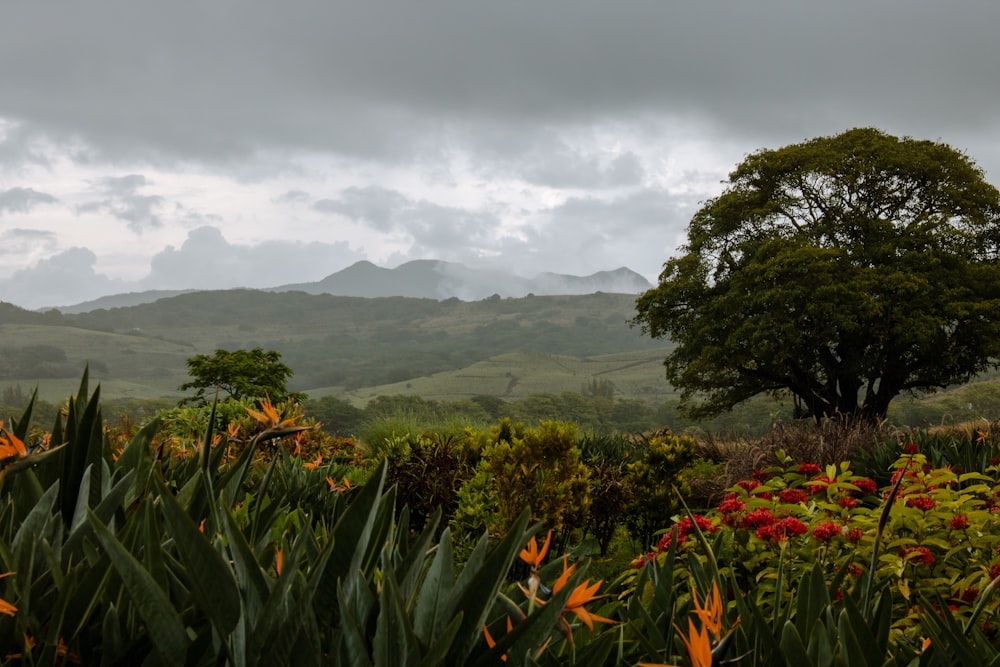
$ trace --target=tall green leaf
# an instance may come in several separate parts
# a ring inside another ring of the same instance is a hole
[[[166,596],[150,575],[132,555],[122,546],[111,532],[93,513],[89,512],[88,517],[98,541],[121,578],[128,593],[130,602],[144,622],[149,635],[164,662],[169,665],[183,665],[189,641],[185,628],[178,614]]]

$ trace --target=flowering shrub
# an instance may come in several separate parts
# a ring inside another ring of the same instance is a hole
[[[678,495],[686,496],[689,490],[688,482],[684,474],[685,468],[692,462],[695,452],[695,441],[689,436],[672,435],[668,432],[661,432],[650,438],[641,459],[628,464],[629,506],[624,520],[631,535],[646,549],[652,544],[654,534],[662,525],[662,517],[673,515],[680,507]]]
[[[996,466],[986,473],[956,473],[952,468],[935,468],[917,451],[901,456],[893,465],[892,481],[900,483],[884,518],[882,512],[890,498],[889,486],[880,490],[872,479],[854,474],[849,462],[822,467],[811,463],[795,463],[779,452],[781,463],[731,487],[719,505],[701,517],[686,517],[668,529],[654,552],[636,560],[636,565],[663,557],[671,546],[700,555],[704,551],[697,540],[690,539],[693,520],[704,534],[726,530],[715,556],[723,570],[764,609],[783,603],[773,599],[774,581],[780,568],[787,581],[795,581],[818,562],[830,582],[843,572],[843,592],[852,591],[859,574],[870,569],[881,517],[884,521],[874,573],[877,588],[888,586],[893,596],[893,627],[915,641],[922,635],[923,598],[942,599],[958,619],[970,619],[980,593],[1000,572],[1000,528],[996,514],[1000,506],[1000,485]]]

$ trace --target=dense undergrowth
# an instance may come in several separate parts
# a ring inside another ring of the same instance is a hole
[[[996,588],[1000,579],[1000,431],[994,423],[950,431],[896,432],[780,427],[756,441],[702,441],[664,431],[640,435],[586,436],[568,422],[546,421],[530,427],[502,418],[487,428],[452,426],[383,432],[380,440],[359,442],[322,432],[297,406],[233,402],[112,429],[102,419],[99,390],[90,394],[86,377],[49,429],[33,428],[31,408],[0,430],[0,656],[5,664],[81,664],[638,665],[1000,665]]]

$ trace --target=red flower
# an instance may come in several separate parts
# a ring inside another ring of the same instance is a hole
[[[762,526],[769,526],[774,524],[776,519],[772,512],[766,508],[761,508],[752,511],[747,514],[743,521],[743,528],[758,528]]]
[[[696,524],[701,531],[713,533],[718,530],[718,526],[712,523],[709,519],[704,516],[699,514],[692,515]],[[686,526],[689,532],[691,529],[692,522],[690,517],[686,517],[679,522],[683,529]]]
[[[919,453],[919,446],[913,442],[909,442],[904,445],[903,449],[904,453],[912,455]]]
[[[855,498],[848,496],[841,496],[837,501],[839,506],[845,509],[851,509],[857,506],[858,502]]]
[[[744,489],[748,494],[754,489],[762,485],[758,480],[749,479],[751,480],[742,480],[737,483],[737,486]]]
[[[694,530],[695,523],[701,531],[714,533],[718,530],[718,526],[702,515],[694,515],[694,521],[689,517],[685,517],[678,522],[674,527],[661,538],[657,546],[658,551],[663,552],[667,551],[672,543],[676,535],[678,545],[684,543],[688,537]]]
[[[802,535],[808,533],[808,526],[796,517],[784,517],[773,526],[774,532],[778,538],[785,537],[792,535]]]
[[[928,496],[912,496],[906,498],[906,506],[915,507],[923,511],[927,511],[933,508],[936,504],[934,500]]]
[[[858,488],[858,494],[861,496],[874,495],[877,491],[877,485],[871,478],[860,478],[852,481],[851,483]]]
[[[764,525],[759,527],[755,532],[756,537],[761,540],[766,541],[776,541],[775,531],[773,527],[768,525]]]
[[[733,497],[734,498],[727,498],[720,503],[718,507],[719,511],[726,514],[736,512],[743,511],[746,506],[743,501]]]
[[[817,541],[824,542],[828,542],[835,537],[842,534],[842,530],[839,524],[832,522],[826,522],[818,525],[813,529],[813,536]]]
[[[755,470],[751,473],[751,477],[755,480],[766,481],[773,477],[773,473],[763,470]]]
[[[674,539],[677,539],[677,543],[679,544],[683,543],[687,536],[686,534],[682,534],[679,529],[679,526],[675,525],[666,533],[662,537],[657,544],[657,552],[665,552],[668,550]]]
[[[804,475],[814,475],[820,473],[822,469],[818,464],[812,463],[802,463],[797,467],[797,472]]]
[[[858,544],[863,536],[863,531],[858,528],[852,528],[846,532],[846,536],[847,540],[853,544]]]
[[[795,488],[793,489],[785,489],[779,492],[778,494],[780,501],[784,503],[795,504],[806,502],[808,498],[807,494],[801,489]]]
[[[988,574],[990,578],[994,579],[1000,576],[1000,562],[999,562],[990,567]]]
[[[969,523],[968,515],[964,514],[959,514],[953,517],[949,522],[950,527],[954,530],[963,530],[968,527]]]
[[[914,547],[909,547],[904,550],[903,557],[905,559],[922,563],[926,565],[931,565],[934,561],[934,556],[927,547],[921,546]],[[918,554],[914,557],[910,558],[911,554]]]

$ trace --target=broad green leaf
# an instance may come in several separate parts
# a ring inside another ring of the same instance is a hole
[[[810,665],[811,661],[798,631],[792,621],[787,621],[783,628],[780,641],[780,647],[785,656],[786,664],[791,665]]]
[[[440,633],[450,620],[447,615],[447,602],[452,589],[454,564],[450,529],[445,527],[438,544],[437,550],[420,588],[413,613],[414,619],[414,630],[417,636],[425,645],[429,645],[433,638]]]
[[[467,565],[453,591],[449,613],[454,614],[461,610],[464,615],[456,640],[448,659],[452,664],[466,660],[481,634],[481,629],[506,577],[513,560],[523,545],[525,534],[530,518],[530,513],[526,509],[510,528],[505,536],[482,560],[482,564],[470,573]]]
[[[162,509],[172,538],[183,562],[195,596],[203,610],[207,613],[218,633],[224,637],[232,631],[239,619],[241,611],[240,598],[230,565],[214,547],[209,538],[202,533],[170,492],[157,480]]]
[[[418,642],[407,614],[404,601],[393,571],[389,569],[382,572],[382,585],[379,597],[380,606],[373,643],[373,657],[376,665],[392,665],[400,667],[410,667],[416,665],[419,657]]]
[[[188,637],[184,625],[173,606],[149,574],[119,542],[103,523],[91,512],[87,515],[98,540],[122,580],[129,595],[129,600],[143,620],[150,637],[164,662],[169,665],[183,665],[188,645]]]

